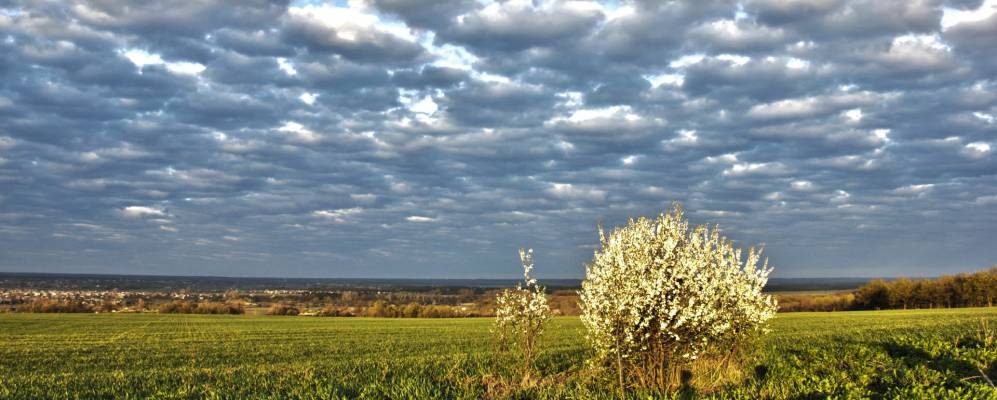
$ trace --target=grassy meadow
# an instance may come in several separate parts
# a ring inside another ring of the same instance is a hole
[[[492,319],[402,319],[129,314],[0,314],[0,399],[67,398],[461,398],[538,398],[561,399],[615,398],[618,393],[610,373],[585,366],[584,329],[576,317],[555,318],[544,338],[538,365],[543,378],[522,383],[517,374],[518,362],[510,355],[496,355],[490,330]],[[772,332],[763,339],[756,362],[742,367],[738,384],[708,391],[688,389],[672,395],[680,397],[803,399],[840,398],[936,398],[997,399],[997,393],[980,373],[997,380],[997,346],[982,333],[981,320],[988,320],[991,330],[997,329],[997,308],[962,309],[779,314],[770,325]],[[660,394],[630,390],[632,398],[661,398]]]

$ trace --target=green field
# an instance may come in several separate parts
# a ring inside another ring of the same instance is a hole
[[[616,395],[610,374],[585,367],[584,329],[576,318],[556,318],[547,334],[538,366],[545,378],[531,387],[518,386],[512,359],[493,354],[489,319],[394,319],[133,314],[124,315],[0,314],[0,398],[522,398],[610,398]],[[978,336],[982,318],[997,326],[997,308],[975,309],[780,314],[771,324],[772,332],[765,338],[758,361],[746,367],[743,383],[708,395],[723,398],[817,399],[822,398],[997,398],[997,392],[987,384],[977,367],[997,379],[997,348]],[[631,393],[636,398],[651,398],[653,393]]]

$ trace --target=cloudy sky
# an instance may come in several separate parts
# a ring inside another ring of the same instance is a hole
[[[513,277],[518,273],[517,247],[534,246],[541,277],[580,277],[597,241],[596,224],[621,225],[628,216],[657,214],[673,201],[682,201],[694,223],[715,223],[741,245],[764,243],[777,277],[926,275],[976,270],[997,261],[997,1],[848,0],[645,2],[529,2],[378,0],[329,3],[231,2],[0,1],[0,271],[338,277]]]

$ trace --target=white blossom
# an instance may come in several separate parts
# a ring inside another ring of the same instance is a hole
[[[545,288],[538,283],[530,274],[534,266],[532,249],[526,250],[520,249],[520,257],[523,267],[523,282],[519,283],[514,289],[506,289],[496,297],[496,312],[495,331],[503,348],[510,342],[514,342],[518,344],[523,352],[525,373],[528,373],[532,363],[537,338],[542,334],[545,326],[551,317],[551,311],[545,293]]]
[[[607,235],[599,228],[601,247],[587,266],[581,292],[582,321],[587,329],[587,337],[600,362],[618,360],[622,380],[622,360],[628,360],[629,366],[638,369],[649,360],[694,360],[713,351],[720,352],[753,333],[762,331],[764,322],[774,316],[776,309],[775,299],[761,293],[771,271],[766,260],[760,268],[756,268],[762,252],[751,247],[745,254],[719,233],[718,229],[700,226],[690,230],[680,206],[676,205],[670,212],[661,214],[655,219],[641,217]]]

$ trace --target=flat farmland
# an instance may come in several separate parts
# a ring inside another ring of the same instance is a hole
[[[544,337],[538,365],[542,378],[525,384],[517,378],[518,361],[512,355],[495,353],[490,319],[399,319],[131,314],[0,314],[0,398],[371,398],[614,398],[618,394],[610,372],[588,367],[583,325],[574,317],[555,318]],[[991,335],[997,326],[997,308],[778,314],[761,344],[757,360],[745,366],[741,382],[714,391],[694,393],[688,390],[678,395],[723,398],[817,399],[822,398],[997,398],[997,393],[987,381],[997,379],[997,347],[981,321],[988,321]],[[662,397],[656,393],[631,390],[627,395],[636,398]]]

